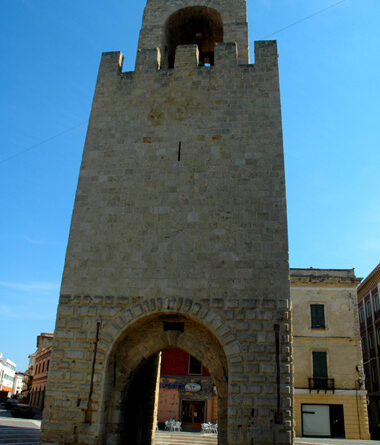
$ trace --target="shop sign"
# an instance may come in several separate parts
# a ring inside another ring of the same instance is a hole
[[[187,383],[185,386],[185,390],[189,392],[199,392],[201,389],[201,385],[197,383]]]
[[[184,385],[180,383],[162,382],[160,384],[160,388],[173,389],[181,389],[185,386]]]

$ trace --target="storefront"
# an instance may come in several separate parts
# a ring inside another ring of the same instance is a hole
[[[325,404],[302,404],[301,410],[302,412],[302,436],[311,437],[325,437],[344,438],[345,436],[344,418],[343,405],[339,404],[323,405]]]
[[[176,349],[171,349],[162,352],[160,387],[158,413],[158,421],[161,429],[165,428],[165,421],[173,419],[181,422],[182,431],[200,431],[202,423],[209,422],[216,423],[217,419],[217,399],[216,390],[208,370],[198,361],[193,357],[183,351]]]

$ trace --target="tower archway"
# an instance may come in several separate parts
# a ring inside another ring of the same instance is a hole
[[[165,26],[165,43],[164,47],[165,51],[164,59],[170,69],[174,67],[175,53],[177,45],[193,44],[197,44],[199,52],[199,65],[209,64],[213,66],[214,60],[214,53],[215,43],[223,42],[223,23],[221,15],[215,9],[203,6],[191,6],[193,7],[182,8],[171,15],[168,19]]]
[[[207,367],[218,392],[218,422],[219,428],[218,443],[223,445],[227,444],[228,367],[226,355],[220,342],[212,332],[198,321],[178,313],[166,314],[162,313],[146,317],[134,323],[121,334],[115,343],[108,358],[104,390],[105,434],[105,443],[122,443],[126,445],[151,445],[153,441],[153,432],[155,428],[155,418],[157,414],[160,351],[171,348],[177,348],[189,353]]]

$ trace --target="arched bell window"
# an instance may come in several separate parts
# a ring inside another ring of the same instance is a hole
[[[177,45],[197,44],[199,52],[199,65],[214,65],[214,53],[215,43],[223,41],[223,24],[221,16],[217,11],[212,8],[197,6],[180,9],[172,14],[167,21],[165,31],[166,44],[165,45],[165,59],[169,68],[174,68],[175,52]]]

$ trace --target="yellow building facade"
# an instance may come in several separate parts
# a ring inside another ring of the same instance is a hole
[[[356,296],[356,288],[360,281],[355,275],[353,269],[311,269],[290,269],[291,295],[293,316],[294,360],[294,412],[297,436],[322,437],[337,437],[351,439],[370,439],[367,409],[367,392],[365,388]]]

